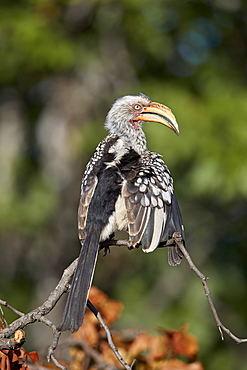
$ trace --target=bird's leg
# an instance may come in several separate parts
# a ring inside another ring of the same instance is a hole
[[[100,252],[103,248],[104,250],[104,256],[107,255],[108,252],[110,252],[110,247],[113,246],[124,246],[128,248],[128,249],[132,249],[136,247],[132,246],[129,240],[118,240],[114,239],[115,234],[112,234],[108,239],[102,242],[100,242],[99,246],[99,250]]]
[[[182,236],[180,232],[174,232],[172,236],[172,239],[173,237],[175,243],[179,246],[179,243],[183,242],[183,240]]]
[[[182,242],[183,242],[182,236],[180,232],[174,232],[172,236],[167,240],[159,243],[158,247],[169,247],[178,246],[179,248],[179,243]]]
[[[112,233],[107,240],[103,241],[99,243],[99,252],[103,249],[104,249],[104,253],[103,257],[105,257],[109,252],[110,254],[110,247],[112,244],[114,240],[115,233]]]
[[[138,248],[141,244],[139,243],[135,246],[131,244],[132,243],[128,240],[118,240],[114,239],[115,234],[113,233],[108,239],[102,242],[100,242],[99,246],[99,250],[100,252],[103,248],[104,250],[104,256],[106,256],[109,252],[110,254],[110,247],[113,246],[123,246],[128,248],[129,250]],[[181,233],[177,232],[174,232],[172,236],[168,239],[159,243],[158,248],[179,246],[178,244],[183,241]]]

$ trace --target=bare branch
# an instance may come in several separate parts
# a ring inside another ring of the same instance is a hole
[[[40,306],[34,310],[26,314],[21,312],[10,305],[6,301],[0,300],[0,305],[5,306],[20,317],[13,322],[7,327],[0,332],[0,349],[11,349],[20,347],[25,342],[25,334],[21,329],[28,325],[38,321],[50,327],[53,333],[53,341],[48,350],[47,361],[52,360],[56,366],[62,370],[66,368],[58,362],[53,353],[57,347],[61,333],[49,319],[45,317],[54,307],[63,294],[69,289],[69,281],[75,270],[77,263],[77,259],[75,259],[68,268],[65,269],[61,278],[55,289],[51,292],[47,300]],[[224,338],[223,331],[237,343],[242,343],[247,342],[247,339],[242,339],[236,336],[227,328],[223,325],[218,315],[212,299],[211,293],[206,281],[207,279],[194,264],[184,244],[180,233],[174,233],[172,238],[160,244],[162,247],[177,245],[182,252],[190,267],[200,279],[202,283],[206,297],[220,333],[223,341]],[[118,360],[126,370],[131,370],[133,367],[128,365],[121,356],[113,342],[110,330],[105,323],[101,315],[89,300],[87,305],[94,314],[105,331],[109,345]],[[89,346],[85,343],[81,343],[85,351],[94,359],[98,366],[113,370],[113,367],[105,363],[97,353],[93,350],[88,348]],[[132,249],[128,240],[117,240],[111,239],[100,244],[100,250],[104,248],[106,254],[110,246],[123,246]]]
[[[100,313],[91,302],[89,299],[87,302],[87,306],[92,312],[98,320],[101,326],[102,326],[106,333],[108,343],[114,354],[118,360],[126,370],[132,370],[132,369],[125,361],[120,354],[118,350],[113,341],[111,333],[108,327],[104,321]]]
[[[50,357],[50,360],[54,363],[56,367],[60,368],[62,370],[66,370],[67,368],[59,363],[59,362],[55,357],[53,353]]]
[[[179,247],[188,263],[190,267],[195,273],[198,276],[202,283],[206,297],[215,320],[219,331],[221,336],[221,339],[224,340],[224,337],[223,332],[224,332],[236,342],[238,343],[242,343],[247,342],[247,337],[246,339],[242,339],[234,335],[229,329],[224,326],[219,318],[218,314],[212,299],[211,293],[206,281],[207,279],[205,275],[203,275],[193,262],[187,250],[184,245],[182,237],[180,233],[177,232],[173,234],[173,239],[177,246]]]
[[[77,259],[75,259],[68,268],[64,270],[62,277],[54,290],[50,294],[48,298],[41,306],[27,314],[22,313],[11,306],[5,301],[0,300],[0,303],[22,317],[13,322],[6,328],[0,332],[0,349],[10,349],[19,347],[14,338],[10,338],[17,330],[37,321],[43,323],[52,329],[53,335],[53,341],[51,345],[48,349],[48,353],[47,358],[48,362],[52,360],[56,366],[63,370],[66,368],[58,362],[54,355],[54,352],[57,347],[61,332],[57,330],[56,326],[47,318],[45,317],[53,308],[64,292],[68,290],[69,281],[74,272],[77,263]],[[94,314],[106,332],[109,345],[120,362],[127,370],[131,369],[121,356],[113,342],[110,330],[105,323],[100,314],[89,300],[88,306]],[[106,367],[113,369],[113,367],[106,364],[100,363],[105,369]]]
[[[23,315],[19,318],[13,322],[6,328],[0,331],[0,338],[9,338],[18,329],[23,328],[28,325],[35,322],[44,320],[41,318],[46,315],[53,309],[57,302],[63,294],[65,292],[68,290],[68,284],[69,280],[73,274],[77,263],[77,259],[72,262],[70,266],[64,270],[63,274],[61,279],[54,290],[50,294],[47,300],[40,306],[34,310],[28,313]]]
[[[39,321],[44,323],[46,325],[52,329],[53,335],[53,341],[51,345],[50,345],[48,349],[47,360],[48,362],[53,361],[54,364],[62,370],[67,369],[57,361],[54,355],[54,352],[57,347],[61,334],[61,332],[57,330],[57,329],[56,325],[52,323],[49,319],[43,316],[42,316]]]
[[[23,316],[25,314],[20,311],[16,309],[7,303],[7,302],[0,299],[0,305],[4,306],[10,310],[15,313],[19,316]]]

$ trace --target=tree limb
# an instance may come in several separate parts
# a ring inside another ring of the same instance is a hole
[[[35,322],[40,321],[42,322],[44,316],[48,314],[54,307],[63,294],[68,290],[68,283],[75,270],[77,262],[77,258],[64,271],[61,279],[55,288],[50,294],[47,300],[40,306],[34,310],[22,316],[13,322],[6,328],[0,331],[0,338],[8,338],[15,333],[17,329],[23,328],[28,325]]]
[[[0,332],[0,349],[11,349],[16,348],[22,345],[24,341],[20,344],[16,343],[15,338],[9,338],[15,333],[16,338],[16,333],[26,326],[35,322],[41,322],[51,328],[53,333],[53,341],[48,350],[47,358],[48,362],[52,360],[55,365],[63,370],[66,368],[58,362],[54,355],[54,352],[57,347],[61,332],[57,330],[56,326],[47,318],[45,316],[53,309],[57,302],[68,289],[69,285],[69,281],[75,270],[78,258],[76,259],[64,271],[62,277],[54,290],[50,294],[47,300],[39,307],[29,313],[25,314],[17,310],[11,306],[5,301],[0,300],[0,304],[2,304],[20,316],[20,317]],[[131,370],[131,367],[124,361],[113,342],[110,330],[107,326],[100,314],[90,301],[88,300],[87,307],[94,313],[100,324],[104,329],[106,333],[108,342],[110,347],[119,361],[127,370]]]
[[[20,316],[20,317],[13,322],[7,327],[0,331],[0,349],[12,349],[21,346],[25,340],[25,334],[21,329],[30,324],[37,322],[41,322],[50,327],[53,333],[53,342],[49,348],[47,357],[48,361],[52,360],[56,366],[63,370],[66,368],[58,362],[54,356],[54,352],[57,347],[59,339],[61,334],[50,320],[45,317],[54,307],[63,294],[69,290],[69,282],[75,270],[78,258],[76,259],[65,269],[59,282],[55,288],[50,294],[47,300],[40,306],[34,310],[26,314],[23,313],[14,308],[5,301],[0,300],[0,304],[6,307],[15,313]],[[174,233],[172,238],[160,244],[162,247],[177,245],[182,252],[190,267],[200,279],[202,283],[206,297],[220,333],[222,340],[224,339],[223,332],[224,332],[236,342],[241,343],[247,342],[247,339],[242,339],[236,336],[227,328],[223,325],[218,315],[212,299],[211,293],[207,284],[206,278],[195,265],[185,247],[180,233]],[[128,365],[120,355],[112,340],[111,332],[103,320],[102,317],[98,311],[88,299],[87,305],[94,314],[105,331],[109,345],[117,358],[126,370],[131,370],[131,366]],[[128,240],[117,240],[111,239],[100,244],[100,250],[104,248],[106,254],[110,246],[124,246],[132,249]]]
[[[19,316],[23,316],[24,314],[24,313],[16,309],[10,305],[5,301],[0,299],[0,305],[4,306]]]
[[[26,314],[23,313],[15,309],[11,306],[5,301],[0,301],[0,304],[2,304],[20,316],[20,317],[13,322],[7,327],[0,332],[0,349],[11,349],[19,347],[23,345],[24,341],[20,344],[15,342],[16,333],[18,333],[20,328],[21,329],[26,326],[35,322],[42,322],[51,328],[53,332],[53,340],[52,344],[49,348],[47,357],[48,361],[52,360],[56,366],[63,370],[66,368],[60,364],[56,359],[53,352],[57,346],[59,338],[61,334],[56,328],[56,327],[50,320],[45,317],[54,307],[63,294],[68,290],[69,286],[69,281],[74,272],[77,263],[77,259],[76,259],[65,269],[61,278],[59,282],[55,288],[50,294],[47,300],[40,306],[34,310]],[[14,334],[15,334],[14,338],[9,338]]]
[[[201,271],[196,267],[191,258],[190,255],[184,245],[182,237],[180,232],[175,232],[169,240],[160,243],[159,247],[171,247],[177,245],[182,252],[190,267],[200,279],[202,283],[206,297],[208,301],[210,308],[216,322],[219,331],[221,336],[221,339],[224,340],[223,331],[236,342],[239,343],[243,343],[247,342],[247,338],[240,338],[234,335],[229,329],[224,326],[219,318],[217,311],[213,302],[212,296],[209,288],[206,281],[207,279],[205,275],[201,273]],[[121,240],[109,239],[101,244],[101,249],[105,248],[109,248],[111,246],[126,246],[130,249],[130,245],[128,240]]]

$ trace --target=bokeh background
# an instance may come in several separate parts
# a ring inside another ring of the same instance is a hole
[[[181,207],[186,231],[187,245],[194,261],[201,271],[210,277],[209,284],[219,314],[224,324],[240,337],[247,337],[247,128],[247,19],[246,2],[239,0],[211,0],[205,1],[163,0],[32,0],[6,1],[0,2],[0,281],[0,297],[25,313],[42,303],[56,284],[64,268],[78,255],[80,247],[77,236],[77,210],[81,178],[84,168],[99,141],[106,135],[103,125],[105,116],[113,100],[122,95],[143,92],[153,99],[171,107],[179,122],[181,133],[179,137],[159,125],[146,124],[144,128],[147,135],[149,148],[162,154],[174,177],[176,194]],[[246,344],[238,345],[229,338],[222,342],[208,305],[200,282],[184,261],[181,266],[174,268],[167,266],[167,250],[158,250],[147,256],[139,250],[128,251],[123,248],[113,248],[109,257],[99,256],[94,283],[112,298],[121,300],[125,307],[117,326],[123,329],[137,327],[152,331],[159,326],[175,329],[188,322],[191,332],[197,337],[200,349],[199,358],[208,370],[222,369],[226,370],[247,369],[247,355]],[[51,331],[36,323],[29,328],[27,346],[32,350],[44,351],[51,341]],[[60,301],[50,318],[59,324],[64,302]],[[6,310],[6,318],[10,321],[16,318]]]

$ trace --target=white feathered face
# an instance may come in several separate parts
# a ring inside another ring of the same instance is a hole
[[[150,98],[145,95],[142,94],[138,95],[129,95],[121,97],[115,100],[107,116],[105,125],[106,129],[110,132],[121,136],[121,134],[126,134],[126,129],[127,131],[139,128],[141,127],[134,124],[136,117],[140,114],[144,107],[148,106],[152,102]]]
[[[125,136],[130,132],[136,131],[140,130],[143,122],[155,122],[163,124],[172,129],[175,133],[179,134],[179,129],[175,117],[169,108],[162,104],[154,102],[147,96],[143,94],[137,95],[128,95],[117,99],[113,104],[107,116],[105,126],[107,130],[111,133],[116,134],[120,136]]]

